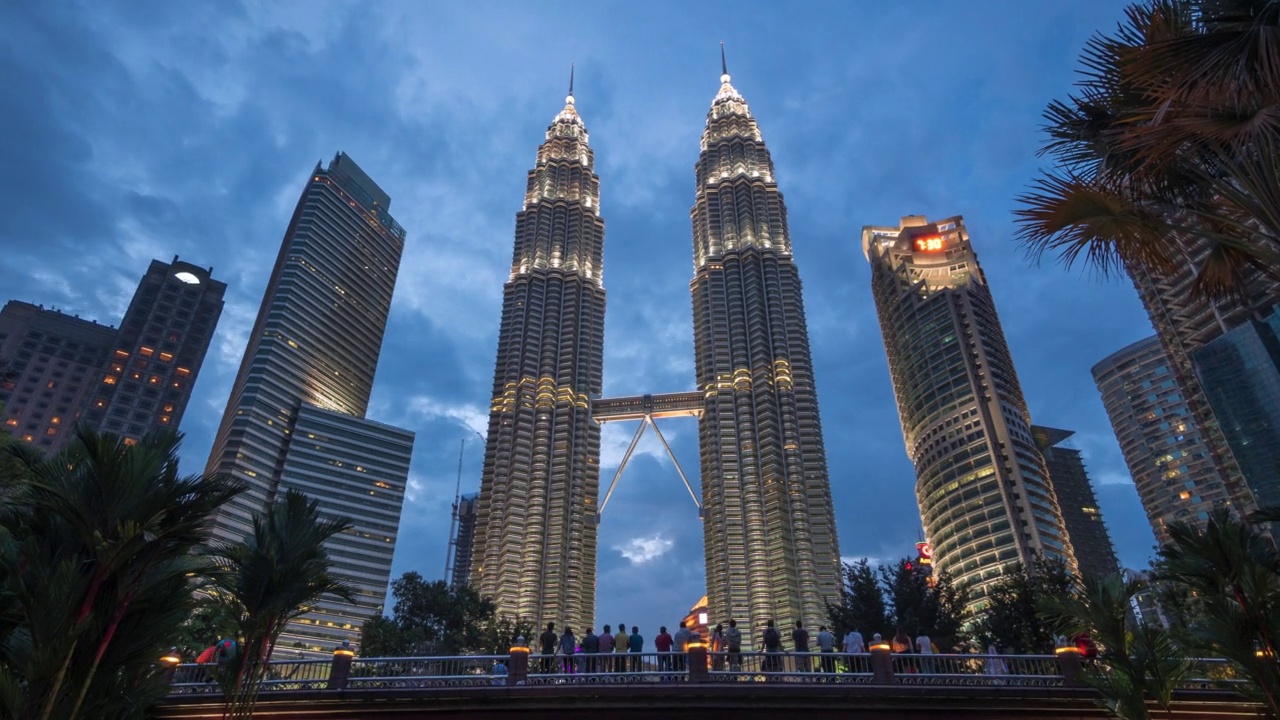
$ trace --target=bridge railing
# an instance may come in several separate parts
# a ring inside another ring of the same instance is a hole
[[[1079,670],[1094,661],[1083,661],[1078,655],[894,654],[879,652],[857,654],[835,653],[712,653],[702,650],[685,653],[636,653],[557,655],[533,655],[513,650],[512,654],[442,657],[353,658],[349,653],[336,654],[333,660],[272,660],[261,689],[265,692],[290,690],[369,689],[527,685],[576,685],[629,683],[758,682],[979,686],[1056,687],[1079,684]],[[1182,689],[1230,689],[1244,682],[1226,659],[1192,658],[1192,675],[1178,686]],[[218,665],[183,664],[171,667],[172,694],[220,693]]]

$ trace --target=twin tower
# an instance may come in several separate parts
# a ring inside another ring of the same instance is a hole
[[[691,392],[622,400],[602,400],[605,291],[602,283],[604,224],[599,212],[599,184],[585,126],[575,107],[572,92],[546,132],[518,215],[510,277],[506,282],[475,536],[470,585],[496,602],[498,614],[539,624],[553,621],[580,628],[594,625],[601,422],[620,406],[634,405],[635,418],[651,419],[655,406],[680,407],[698,417],[708,603],[712,623],[735,619],[755,629],[772,617],[782,624],[801,619],[813,627],[825,622],[827,604],[839,601],[841,567],[799,275],[793,259],[786,210],[759,127],[726,71],[709,111],[696,170],[697,191],[691,212],[694,276],[691,282],[697,390]]]

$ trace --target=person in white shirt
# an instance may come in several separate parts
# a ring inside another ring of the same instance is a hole
[[[865,647],[863,637],[857,630],[851,630],[844,636],[844,652],[852,654],[865,652]]]
[[[934,653],[932,642],[928,635],[922,631],[915,640],[917,652],[922,655],[930,655]],[[921,659],[921,673],[930,674],[934,672],[933,661],[930,659]]]
[[[864,666],[862,659],[855,659],[852,655],[864,653],[866,651],[862,634],[856,630],[851,630],[844,636],[843,643],[843,649],[846,654],[845,662],[849,672],[869,671],[869,666]]]

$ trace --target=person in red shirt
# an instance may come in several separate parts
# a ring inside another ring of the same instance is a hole
[[[673,645],[673,638],[668,632],[666,626],[661,626],[660,631],[655,640],[655,646],[659,654],[658,659],[658,664],[659,670],[670,670],[672,666],[670,652]]]

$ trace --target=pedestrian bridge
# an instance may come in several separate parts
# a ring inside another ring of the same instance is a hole
[[[254,718],[301,720],[548,717],[560,720],[705,719],[708,715],[753,720],[800,713],[806,720],[832,718],[957,718],[962,719],[1105,718],[1097,693],[1079,683],[1080,657],[1072,653],[1054,656],[922,655],[789,653],[780,655],[691,652],[542,657],[514,648],[510,655],[437,658],[354,658],[337,654],[333,661],[272,661]],[[1199,660],[1194,674],[1176,694],[1171,720],[1205,720],[1260,717],[1261,708],[1232,691],[1231,666],[1223,660]],[[222,718],[223,704],[214,666],[180,665],[172,669],[172,694],[151,716],[163,720]]]

